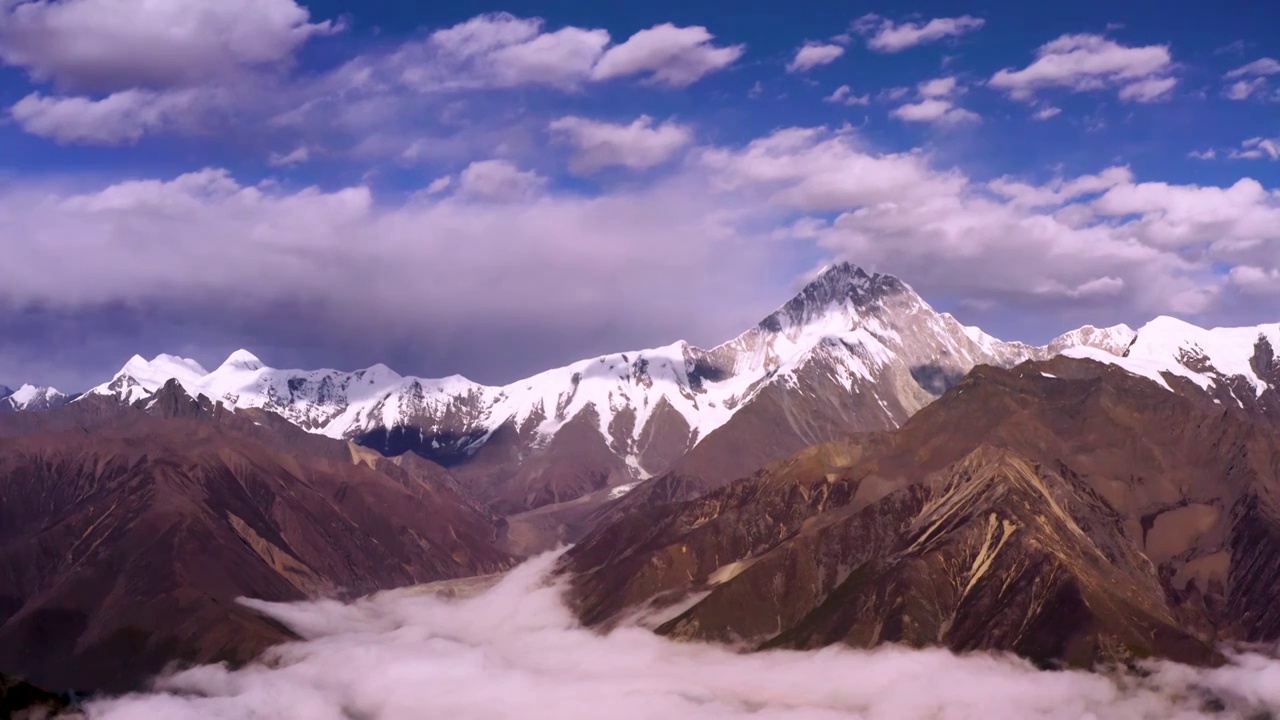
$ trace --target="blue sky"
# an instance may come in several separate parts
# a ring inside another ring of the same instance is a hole
[[[1280,5],[1253,2],[1226,10],[1213,4],[940,2],[899,5],[779,2],[632,4],[522,1],[508,4],[174,0],[161,8],[136,0],[0,0],[0,249],[9,260],[0,271],[0,383],[54,382],[76,389],[119,367],[133,353],[177,352],[213,364],[235,347],[249,347],[271,364],[351,367],[383,361],[404,372],[465,375],[498,382],[591,354],[686,339],[706,345],[728,338],[783,301],[813,268],[837,258],[900,275],[936,305],[999,336],[1040,342],[1081,323],[1143,322],[1162,313],[1206,324],[1249,324],[1280,319],[1280,44]]]

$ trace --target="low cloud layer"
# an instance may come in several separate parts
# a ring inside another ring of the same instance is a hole
[[[1280,663],[1257,655],[1238,656],[1224,668],[1208,670],[1154,663],[1143,676],[1039,671],[1016,658],[976,654],[958,657],[944,651],[889,648],[868,652],[835,647],[820,651],[741,654],[720,646],[667,641],[639,628],[623,628],[604,636],[580,627],[563,604],[561,589],[545,582],[553,555],[526,562],[490,590],[469,599],[451,600],[399,591],[346,605],[331,601],[289,605],[249,604],[292,628],[307,640],[273,649],[262,662],[233,672],[219,666],[195,668],[157,681],[154,693],[97,701],[88,708],[94,720],[170,719],[397,720],[426,717],[473,718],[592,718],[690,720],[745,718],[764,720],[859,718],[869,720],[949,720],[953,718],[1097,720],[1236,719],[1280,709]]]

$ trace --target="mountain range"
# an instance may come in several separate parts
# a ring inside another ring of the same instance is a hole
[[[409,450],[452,469],[502,512],[512,513],[568,501],[604,488],[624,487],[671,470],[693,447],[718,444],[712,438],[744,435],[736,426],[769,425],[773,436],[767,444],[726,448],[714,462],[728,479],[804,447],[852,431],[894,428],[978,364],[1010,366],[1028,358],[1046,358],[1071,347],[1090,346],[1106,352],[1121,352],[1136,335],[1129,327],[1081,328],[1040,347],[1001,341],[935,310],[899,279],[840,263],[823,271],[789,302],[740,336],[707,351],[684,343],[587,359],[502,386],[484,386],[459,376],[437,379],[403,377],[382,364],[356,371],[273,369],[242,349],[210,372],[193,360],[163,354],[149,361],[135,355],[115,376],[86,393],[132,403],[144,399],[172,380],[231,409],[251,408],[271,410],[309,432],[359,443],[393,456]]]
[[[274,369],[242,349],[212,371],[179,356],[133,357],[111,378],[74,398],[31,385],[2,395],[0,421],[0,580],[0,672],[18,673],[46,687],[130,689],[169,662],[245,661],[290,633],[235,603],[240,595],[275,600],[351,595],[408,584],[492,573],[563,541],[576,543],[559,565],[570,578],[570,600],[584,622],[603,627],[638,621],[672,637],[744,641],[759,647],[815,647],[834,642],[870,646],[883,642],[1014,651],[1043,664],[1085,665],[1156,656],[1215,663],[1220,640],[1269,640],[1280,636],[1280,619],[1266,600],[1280,590],[1280,357],[1280,325],[1207,330],[1164,316],[1139,327],[1080,328],[1041,346],[1002,341],[934,309],[899,279],[840,263],[821,272],[788,302],[746,332],[710,350],[684,343],[590,358],[503,386],[402,376],[382,365],[356,371]],[[123,652],[138,660],[126,668],[113,660]]]

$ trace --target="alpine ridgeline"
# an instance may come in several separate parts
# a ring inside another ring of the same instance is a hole
[[[1077,329],[1043,348],[1000,341],[935,310],[900,279],[843,264],[828,267],[786,304],[744,334],[708,351],[681,341],[668,346],[591,358],[503,386],[485,386],[458,376],[436,379],[405,377],[380,364],[357,372],[281,370],[268,367],[247,351],[237,351],[211,373],[194,361],[166,355],[148,361],[135,356],[110,380],[88,394],[113,396],[129,403],[144,399],[174,378],[193,395],[203,394],[230,407],[269,409],[310,432],[358,442],[392,456],[409,450],[446,466],[500,512],[511,514],[631,484],[672,469],[696,447],[707,446],[698,467],[715,468],[709,483],[730,479],[805,447],[853,432],[894,428],[946,390],[976,364],[1011,365],[1085,343],[1104,352],[1122,350],[1135,335],[1128,327]]]

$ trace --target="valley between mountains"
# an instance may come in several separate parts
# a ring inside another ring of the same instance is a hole
[[[279,370],[240,350],[213,371],[178,357],[133,358],[113,377],[79,396],[31,386],[0,393],[0,670],[52,689],[132,691],[172,664],[246,663],[297,633],[236,599],[278,601],[351,597],[410,585],[493,575],[560,544],[573,544],[553,568],[579,621],[598,630],[638,624],[671,639],[723,642],[745,649],[906,646],[1014,653],[1043,667],[1091,668],[1158,658],[1213,667],[1232,644],[1280,641],[1280,325],[1206,330],[1166,316],[1139,327],[1081,328],[1040,347],[999,340],[936,310],[898,278],[843,264],[830,267],[757,326],[711,350],[682,343],[588,359],[497,388],[465,380],[403,377],[382,365],[354,372]]]

